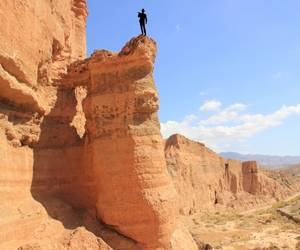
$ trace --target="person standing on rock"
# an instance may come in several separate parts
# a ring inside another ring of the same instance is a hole
[[[140,12],[138,12],[138,16],[141,30],[143,36],[144,35],[146,36],[147,34],[146,29],[147,19],[147,15],[145,13],[145,9],[141,9],[143,10]]]

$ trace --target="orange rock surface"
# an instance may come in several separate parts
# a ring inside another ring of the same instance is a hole
[[[289,176],[281,176],[281,181],[275,180],[270,172],[267,174],[264,170],[260,170],[255,162],[242,162],[233,160],[225,159],[219,156],[203,144],[188,139],[180,135],[174,135],[165,141],[165,153],[169,172],[173,179],[177,191],[179,195],[180,211],[184,216],[206,210],[211,211],[223,209],[231,209],[240,210],[282,199],[299,191],[299,184],[295,183],[293,185],[289,184]]]
[[[243,188],[245,191],[254,195],[258,193],[259,189],[259,180],[257,163],[254,161],[250,161],[246,162],[243,162],[242,165],[243,186]]]
[[[82,85],[87,86],[87,96],[83,103],[83,108],[86,118],[86,128],[87,132],[86,141],[84,146],[85,164],[91,167],[95,181],[94,189],[97,218],[127,237],[133,239],[144,249],[169,249],[171,236],[175,230],[177,213],[176,204],[176,192],[167,171],[163,150],[163,142],[160,134],[159,125],[156,113],[158,109],[158,97],[154,85],[152,73],[156,50],[155,41],[145,37],[139,37],[132,40],[117,54],[106,51],[97,51],[89,59],[71,66],[67,75],[61,81],[64,88],[72,88]]]
[[[179,213],[188,214],[203,208],[213,208],[220,205],[236,204],[241,194],[245,196],[277,197],[277,193],[286,195],[277,180],[271,180],[270,174],[249,172],[247,165],[236,161],[228,161],[219,157],[203,145],[177,135],[164,142],[161,136],[157,113],[159,106],[158,97],[153,78],[153,71],[156,54],[156,44],[151,38],[137,37],[128,42],[119,53],[102,50],[96,52],[89,58],[85,59],[86,47],[85,31],[87,11],[86,0],[37,1],[23,0],[1,0],[0,5],[0,160],[0,249],[117,249],[127,250],[142,249],[190,250],[197,249],[197,245],[181,220]]]
[[[87,11],[85,0],[44,1],[14,0],[2,0],[0,4],[1,27],[0,30],[0,82],[0,98],[16,106],[24,106],[30,110],[42,112],[49,109],[49,103],[54,96],[47,96],[46,87],[42,88],[41,86],[47,86],[57,79],[61,73],[65,72],[68,65],[72,62],[76,60],[85,58],[86,52],[86,45],[85,30]]]
[[[192,249],[197,247],[188,232],[178,222],[175,189],[167,170],[157,116],[158,98],[152,75],[157,46],[154,41],[145,37],[139,37],[130,41],[118,54],[106,51],[97,51],[91,58],[84,60],[85,52],[85,20],[87,13],[85,0],[47,2],[16,1],[1,1],[0,9],[7,11],[0,30],[1,38],[0,67],[0,101],[0,144],[1,167],[0,182],[0,249],[22,249],[39,248],[53,249],[55,245],[63,249],[110,249],[101,239],[115,249],[180,249],[180,246],[187,245]],[[88,220],[80,218],[86,213]],[[16,33],[16,29],[25,31]]]

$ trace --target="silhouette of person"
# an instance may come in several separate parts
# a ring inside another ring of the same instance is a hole
[[[143,36],[144,35],[146,36],[147,34],[146,29],[147,19],[147,15],[145,13],[145,9],[141,9],[143,10],[140,12],[138,12],[138,16],[141,30]]]

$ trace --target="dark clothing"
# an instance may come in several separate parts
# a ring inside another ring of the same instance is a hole
[[[138,16],[140,20],[138,20],[142,23],[146,23],[147,25],[147,15],[145,13],[139,12]]]
[[[142,23],[140,20],[140,26],[142,35],[147,35],[145,24],[146,23]]]
[[[147,23],[147,15],[145,13],[139,12],[138,15],[140,26],[142,34],[144,35],[148,34],[146,32],[146,27],[145,27]]]

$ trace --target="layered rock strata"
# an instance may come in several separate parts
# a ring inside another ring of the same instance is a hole
[[[87,11],[86,2],[81,0],[72,0],[56,1],[2,0],[0,4],[1,27],[0,32],[0,158],[0,249],[15,249],[25,242],[30,242],[35,238],[36,230],[40,230],[47,217],[45,209],[49,210],[49,206],[45,205],[47,198],[64,190],[71,190],[75,187],[88,184],[82,184],[80,176],[84,175],[78,167],[81,157],[76,147],[72,149],[66,145],[82,145],[75,132],[69,129],[69,121],[76,112],[76,99],[73,92],[61,92],[54,84],[55,80],[61,78],[61,74],[65,73],[68,65],[72,62],[84,58],[86,53],[86,45],[85,30]],[[48,212],[50,216],[56,216]]]
[[[112,227],[119,232],[136,241],[145,249],[170,249],[170,239],[176,227],[176,193],[172,182],[167,172],[163,149],[163,143],[160,133],[159,124],[156,113],[158,109],[158,98],[152,75],[156,49],[155,41],[145,37],[139,37],[130,41],[118,54],[106,51],[96,51],[91,58],[85,61],[76,63],[70,67],[68,74],[61,81],[62,86],[68,90],[80,86],[87,86],[87,96],[83,103],[83,108],[86,118],[86,143],[84,147],[86,158],[85,164],[90,166],[94,172],[95,184],[97,217],[106,224]]]
[[[248,161],[242,163],[243,188],[245,191],[254,195],[258,193],[259,189],[259,180],[257,163],[254,161]]]
[[[31,24],[37,26],[36,33],[25,32],[29,41],[36,40],[29,57],[27,40],[22,44],[20,33],[10,33],[10,29],[0,29],[3,35],[15,41],[11,48],[1,52],[1,89],[1,142],[2,170],[0,178],[1,205],[0,246],[10,250],[18,246],[38,246],[51,248],[52,244],[64,245],[65,238],[57,236],[67,234],[54,221],[59,220],[66,229],[75,229],[79,226],[86,226],[85,220],[75,219],[82,209],[88,213],[90,217],[118,236],[108,237],[91,230],[95,237],[103,237],[107,243],[117,249],[178,249],[182,246],[196,247],[189,234],[179,224],[177,218],[176,192],[167,171],[157,115],[158,106],[158,98],[153,79],[153,66],[156,54],[156,43],[147,37],[140,37],[133,39],[118,53],[106,51],[96,51],[90,59],[80,60],[85,55],[85,18],[87,13],[85,1],[63,1],[56,3],[49,1],[33,4],[28,1],[6,1],[12,17],[8,16],[6,22],[23,10],[25,14],[23,28],[29,32]],[[46,240],[48,234],[40,231],[46,225],[45,230],[53,233],[53,243]],[[90,235],[74,231],[67,237]],[[26,233],[25,228],[36,228]],[[39,235],[38,240],[34,236]]]
[[[187,215],[203,211],[211,211],[223,209],[229,209],[240,210],[282,199],[298,191],[300,186],[290,181],[289,176],[281,176],[281,181],[274,179],[272,174],[258,168],[256,162],[242,162],[223,158],[218,155],[201,143],[190,140],[180,135],[173,135],[165,141],[165,153],[169,172],[173,179],[176,189],[179,194],[179,201],[181,214]]]
[[[34,236],[43,224],[47,224],[46,216],[59,221],[68,229],[73,224],[65,213],[71,209],[84,209],[93,218],[113,232],[117,233],[119,237],[103,237],[115,248],[169,249],[179,244],[176,236],[191,237],[177,226],[176,193],[172,182],[167,172],[157,116],[158,98],[152,77],[156,48],[155,42],[145,37],[134,39],[125,46],[120,53],[98,51],[89,59],[84,60],[86,50],[85,31],[87,8],[85,0],[43,1],[37,3],[26,0],[4,1],[0,3],[1,18],[0,39],[0,101],[0,128],[2,168],[0,179],[1,205],[0,246],[9,249],[25,243],[33,243],[43,246],[43,233],[39,233],[40,240],[35,241]],[[48,230],[53,231],[53,239],[62,230],[50,221]],[[37,229],[32,231],[24,230],[30,227]]]
[[[86,0],[39,1],[21,0],[1,0],[0,5],[0,160],[0,249],[114,249],[118,250],[153,249],[193,250],[197,247],[190,234],[180,222],[178,212],[189,214],[204,208],[233,205],[243,197],[276,197],[288,194],[294,185],[286,189],[280,187],[286,183],[284,176],[273,179],[271,174],[248,171],[248,164],[222,159],[203,145],[177,135],[172,137],[164,144],[161,137],[157,112],[159,107],[158,96],[153,79],[153,70],[156,53],[156,44],[152,39],[145,37],[134,38],[118,53],[103,50],[97,51],[88,59],[84,59],[86,51],[85,29],[87,12]]]
[[[44,1],[14,0],[3,0],[0,4],[1,27],[0,30],[0,84],[0,99],[14,106],[27,108],[25,110],[44,112],[51,108],[51,98],[53,101],[53,96],[48,96],[46,90],[46,86],[51,85],[54,79],[60,78],[60,74],[66,71],[67,66],[72,62],[76,60],[85,58],[86,54],[86,45],[85,30],[87,12],[87,8],[85,0]]]

